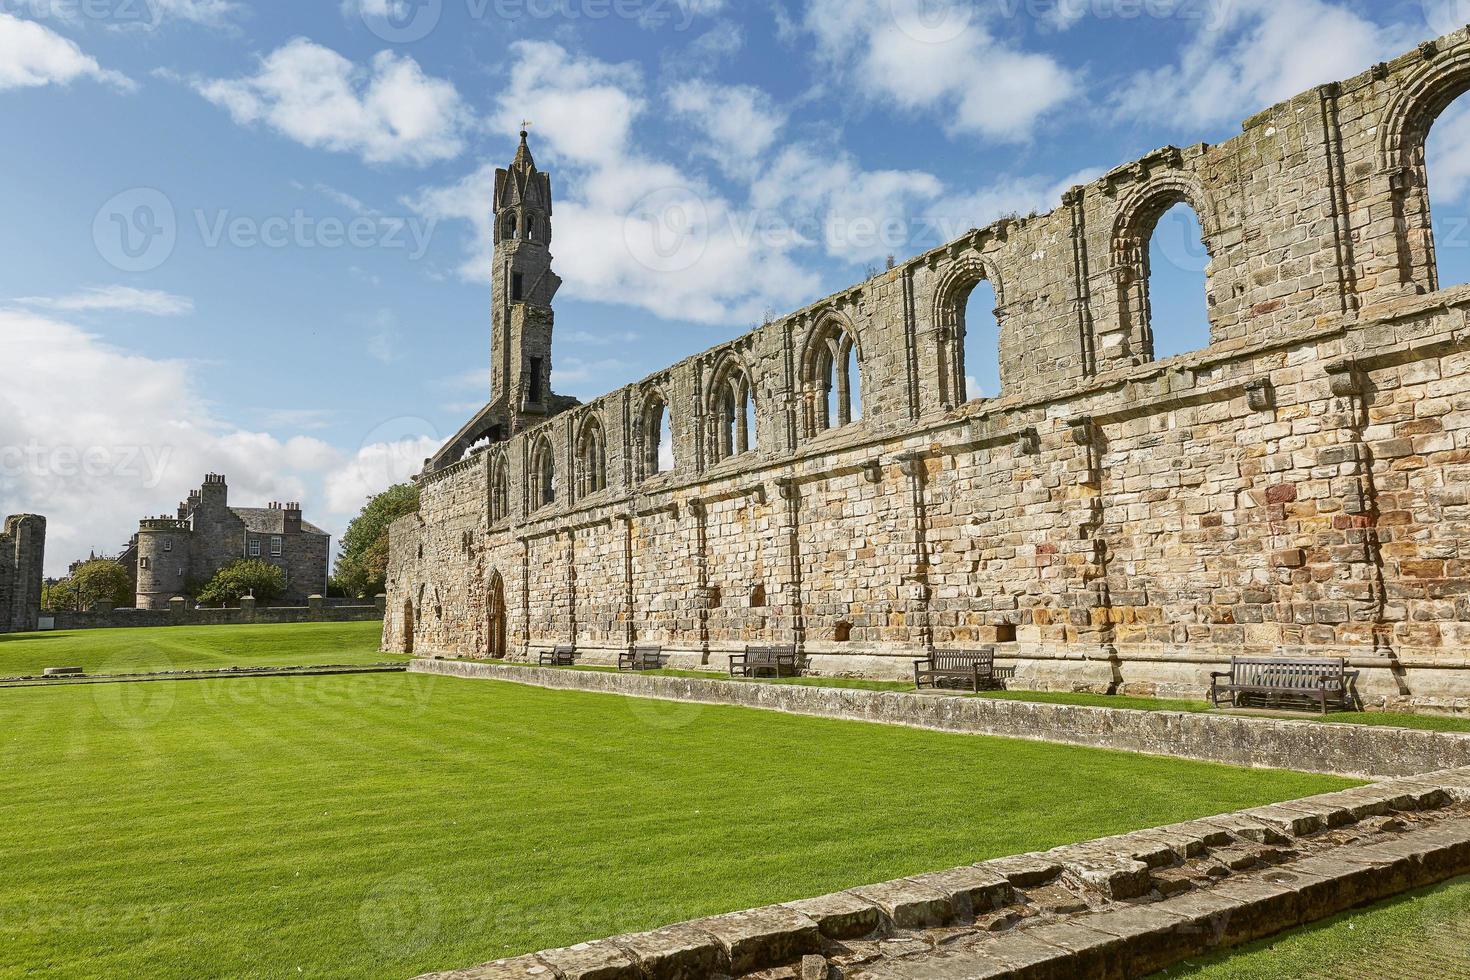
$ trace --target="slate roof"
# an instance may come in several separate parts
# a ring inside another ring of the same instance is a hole
[[[285,510],[276,508],[253,508],[229,507],[230,511],[240,518],[249,532],[260,534],[284,534]],[[303,519],[302,524],[302,533],[313,534],[327,536],[327,532]]]

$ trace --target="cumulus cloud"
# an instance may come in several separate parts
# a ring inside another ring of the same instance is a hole
[[[0,498],[7,512],[31,511],[48,515],[48,572],[63,573],[69,562],[94,550],[116,552],[135,530],[139,517],[168,512],[210,471],[228,475],[232,501],[245,506],[285,499],[305,501],[312,519],[338,534],[367,496],[416,472],[439,440],[425,433],[427,423],[407,432],[390,429],[370,434],[359,451],[348,454],[321,440],[303,436],[287,438],[242,427],[218,416],[187,361],[149,357],[110,345],[76,325],[53,316],[17,310],[0,310],[0,336],[4,336],[9,383],[0,390]]]
[[[636,122],[648,107],[637,67],[575,55],[551,42],[517,42],[510,84],[502,96],[495,125],[512,132],[524,112],[536,121],[533,148],[539,163],[557,168],[556,255],[565,297],[638,306],[665,318],[705,323],[753,322],[767,308],[792,306],[818,290],[818,277],[792,260],[790,242],[762,242],[754,217],[698,177],[646,153],[634,140]],[[465,220],[472,230],[469,257],[459,271],[471,281],[489,281],[494,163],[489,162],[453,184],[425,189],[406,202],[428,218]]]
[[[1400,22],[1379,24],[1360,12],[1360,5],[1314,0],[1236,0],[1220,6],[1214,19],[1201,21],[1174,64],[1136,74],[1113,100],[1119,115],[1197,128],[1202,124],[1232,124],[1255,112],[1316,86],[1356,74],[1365,66],[1400,53],[1418,40],[1421,28]]]
[[[89,79],[107,84],[123,91],[133,91],[137,84],[120,73],[102,68],[94,58],[87,54],[75,43],[38,23],[0,12],[0,91],[57,84],[65,85],[79,79]]]
[[[1021,50],[991,35],[973,4],[959,0],[812,0],[806,10],[805,29],[816,38],[818,52],[833,75],[872,101],[904,109],[928,111],[942,119],[951,134],[973,134],[1000,141],[1026,141],[1041,116],[1074,94],[1079,86],[1073,73],[1051,56]]]
[[[463,149],[462,133],[469,123],[469,114],[452,82],[428,76],[413,58],[383,50],[362,67],[332,50],[303,38],[295,38],[265,57],[254,75],[236,79],[201,79],[192,83],[200,95],[227,110],[240,125],[262,124],[305,146],[357,154],[367,163],[402,163],[422,165],[457,156]]]
[[[785,122],[785,113],[773,105],[770,97],[756,87],[745,85],[723,85],[701,80],[690,80],[672,87],[668,93],[668,102],[675,113],[699,130],[703,138],[695,143],[700,151],[708,155],[729,175],[748,177],[752,175],[755,162],[769,150]]]
[[[194,312],[193,299],[159,290],[113,285],[88,287],[78,292],[59,297],[19,297],[14,302],[25,306],[67,312],[116,312],[166,316],[182,315]]]

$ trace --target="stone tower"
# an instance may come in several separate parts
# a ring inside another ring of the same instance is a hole
[[[553,322],[552,301],[562,281],[551,269],[552,195],[550,175],[538,170],[527,143],[527,132],[520,132],[520,143],[509,168],[496,170],[494,205],[494,263],[492,277],[491,395],[496,402],[505,399],[507,436],[551,412],[550,378]]]
[[[23,514],[6,518],[0,537],[0,633],[37,630],[41,609],[41,594],[44,577],[44,558],[47,521],[40,515]]]

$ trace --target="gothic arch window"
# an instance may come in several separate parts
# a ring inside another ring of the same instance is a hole
[[[829,317],[819,323],[809,339],[803,365],[803,380],[807,436],[813,436],[828,429],[845,426],[862,418],[861,349],[850,326],[837,317]]]
[[[589,414],[583,423],[577,441],[576,452],[578,497],[584,497],[605,489],[607,485],[605,436],[599,418],[594,414]]]
[[[1460,98],[1470,91],[1470,52],[1463,47],[1456,51],[1440,51],[1408,77],[1390,105],[1379,128],[1381,165],[1394,205],[1397,240],[1391,244],[1402,284],[1419,293],[1433,292],[1454,284],[1470,281],[1470,270],[1458,254],[1441,247],[1449,234],[1463,237],[1466,191],[1460,147],[1454,140],[1463,130],[1468,100]]]
[[[712,461],[716,462],[757,449],[757,408],[753,394],[749,373],[734,355],[727,355],[718,365],[713,375],[709,391],[709,408],[714,427],[712,446]]]
[[[640,449],[640,476],[645,479],[660,473],[670,471],[674,468],[673,440],[667,400],[660,390],[654,389],[647,395],[640,417],[639,431]]]
[[[1122,207],[1113,242],[1113,261],[1118,281],[1120,322],[1128,344],[1127,353],[1139,363],[1207,346],[1211,340],[1208,301],[1208,278],[1211,253],[1209,236],[1202,228],[1201,216],[1210,213],[1198,205],[1202,195],[1184,179],[1165,179],[1148,188]]]
[[[538,509],[554,503],[556,498],[556,483],[555,456],[551,441],[543,434],[536,441],[531,458],[531,509]]]
[[[523,237],[527,240],[535,240],[538,228],[538,223],[534,215],[527,215],[524,222]]]
[[[950,407],[969,401],[1001,395],[1000,357],[1000,313],[1002,294],[999,277],[987,261],[973,255],[956,262],[943,278],[936,293],[935,321],[937,334],[939,390],[943,404]]]
[[[508,461],[502,452],[491,463],[490,491],[491,521],[497,523],[509,519],[509,484]]]
[[[505,214],[502,220],[502,239],[507,241],[515,239],[517,234],[517,217],[514,211]]]

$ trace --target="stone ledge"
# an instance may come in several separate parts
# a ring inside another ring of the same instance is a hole
[[[547,688],[709,704],[732,705],[806,715],[1088,746],[1255,767],[1289,769],[1377,779],[1394,778],[1470,766],[1470,734],[1450,733],[1252,717],[1066,705],[845,688],[767,684],[711,679],[635,675],[500,664],[418,659],[409,668],[414,672],[503,681]]]

